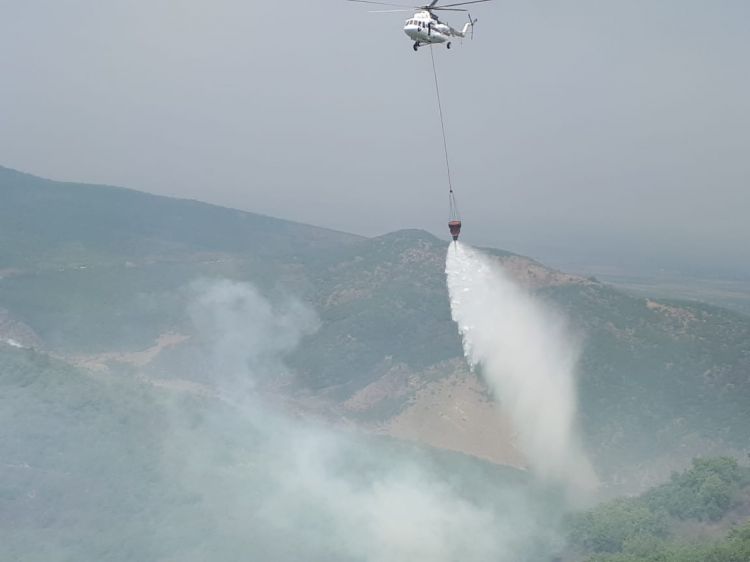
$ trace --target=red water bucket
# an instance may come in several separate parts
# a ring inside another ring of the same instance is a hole
[[[451,235],[453,240],[457,241],[459,237],[462,224],[460,220],[451,220],[448,224]]]

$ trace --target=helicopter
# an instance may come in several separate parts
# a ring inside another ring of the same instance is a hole
[[[415,11],[413,16],[405,22],[403,30],[408,37],[414,41],[413,50],[417,51],[422,46],[445,43],[447,48],[451,49],[451,37],[466,37],[469,31],[473,34],[474,25],[478,20],[472,19],[470,13],[468,23],[465,24],[461,30],[455,29],[446,23],[439,20],[434,11],[459,11],[468,13],[467,9],[457,8],[457,6],[486,2],[492,0],[474,0],[437,6],[438,0],[432,0],[429,4],[420,6],[412,6],[367,0],[347,0],[353,2],[389,6],[394,6],[400,9],[374,10],[369,13],[386,13]]]

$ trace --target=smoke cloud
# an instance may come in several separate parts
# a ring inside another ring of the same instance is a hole
[[[574,373],[580,349],[572,339],[563,317],[549,309],[513,282],[493,259],[462,243],[455,243],[448,248],[446,271],[452,314],[462,336],[465,356],[471,367],[480,371],[496,397],[512,417],[520,442],[531,469],[543,480],[565,485],[572,494],[591,490],[597,481],[594,472],[584,452],[576,432],[576,391]]]
[[[461,472],[468,469],[446,468],[419,448],[331,426],[266,402],[254,381],[265,379],[285,370],[282,357],[318,324],[313,310],[295,300],[273,305],[251,285],[220,281],[195,285],[196,295],[190,309],[198,342],[210,351],[212,377],[228,398],[222,407],[196,417],[183,405],[173,418],[169,446],[165,451],[167,468],[195,500],[181,511],[181,519],[195,527],[183,529],[186,534],[218,536],[220,545],[208,539],[183,547],[182,559],[249,559],[254,556],[269,560],[359,560],[367,562],[523,560],[530,544],[538,544],[549,535],[549,510],[534,510],[530,492],[516,481],[512,484]],[[195,510],[194,517],[185,516],[185,509]]]
[[[285,373],[283,357],[295,348],[303,337],[317,330],[319,322],[316,313],[297,299],[288,298],[273,304],[263,297],[253,285],[226,280],[201,280],[191,284],[192,299],[187,310],[197,336],[199,350],[203,357],[211,382],[221,390],[225,389],[241,396],[250,391],[260,379],[269,376],[280,376]]]

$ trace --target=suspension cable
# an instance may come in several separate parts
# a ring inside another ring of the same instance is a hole
[[[440,118],[445,160],[449,190],[449,199],[451,218],[458,218],[458,211],[453,190],[452,183],[447,144],[443,112],[437,75],[432,44],[429,48],[432,64]]]

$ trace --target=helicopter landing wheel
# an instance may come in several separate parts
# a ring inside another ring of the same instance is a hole
[[[418,51],[419,45],[420,47],[419,42],[415,42],[413,46],[413,49],[415,52]]]
[[[451,42],[448,42],[447,45],[447,49],[451,49]]]

